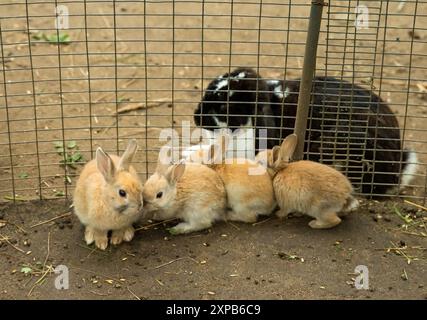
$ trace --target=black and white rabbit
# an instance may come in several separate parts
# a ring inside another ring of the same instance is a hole
[[[409,184],[416,170],[417,157],[414,152],[403,150],[398,123],[396,117],[387,104],[375,93],[352,83],[331,77],[314,77],[312,95],[306,135],[305,151],[306,159],[331,165],[344,172],[351,180],[357,191],[380,196],[384,194],[393,192],[397,185],[404,186]],[[239,68],[229,74],[225,74],[212,81],[206,90],[203,98],[195,112],[194,119],[197,126],[210,130],[227,127],[232,130],[253,125],[257,128],[256,135],[256,149],[260,146],[259,128],[267,128],[267,145],[269,149],[281,143],[282,139],[293,132],[297,107],[300,80],[263,80],[253,69]]]
[[[267,132],[269,139],[266,147],[270,148],[281,142],[273,140],[279,134],[275,132],[276,122],[274,118],[270,100],[271,96],[267,82],[260,77],[254,70],[247,68],[239,68],[230,73],[227,73],[213,80],[206,89],[204,97],[202,102],[200,102],[194,114],[194,119],[197,126],[205,129],[212,130],[223,128],[231,129],[233,132],[242,128],[256,128],[256,136],[259,137],[259,129],[269,129]],[[260,150],[259,139],[257,139],[256,149]]]

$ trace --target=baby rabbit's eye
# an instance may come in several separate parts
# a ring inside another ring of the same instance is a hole
[[[156,198],[161,198],[163,194],[163,192],[158,192],[156,196]]]
[[[122,197],[126,197],[126,191],[122,189],[119,190],[119,195]]]

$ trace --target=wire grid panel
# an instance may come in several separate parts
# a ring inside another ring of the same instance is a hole
[[[335,130],[331,150],[334,158],[338,152],[344,160],[341,168],[351,179],[356,189],[375,196],[374,177],[368,171],[373,170],[379,173],[380,180],[384,180],[383,184],[388,190],[392,194],[398,194],[400,184],[406,180],[401,176],[397,188],[393,189],[387,183],[392,175],[390,167],[398,165],[397,171],[407,172],[404,161],[408,151],[412,150],[417,159],[411,158],[418,165],[411,171],[413,175],[405,191],[406,195],[425,199],[425,132],[423,110],[426,104],[425,88],[426,72],[425,64],[427,5],[426,1],[332,1],[327,14],[327,24],[324,24],[325,40],[321,45],[326,49],[319,56],[319,60],[323,62],[316,72],[326,75],[349,81],[352,85],[347,91],[343,89],[343,94],[350,98],[351,103],[340,106],[336,109],[337,118],[341,118],[338,114],[350,106],[347,130]],[[374,116],[370,119],[359,117],[361,110],[357,103],[359,91],[353,85],[361,85],[381,97],[383,101],[378,102],[369,97]],[[401,143],[400,153],[391,158],[382,156],[395,143]],[[396,127],[401,129],[396,136],[388,125],[397,118]],[[361,161],[348,161],[348,152],[360,155]],[[388,106],[393,113],[388,115],[378,105]],[[338,99],[332,95],[324,100]],[[363,160],[375,158],[375,163]],[[346,138],[338,139],[339,134]],[[358,171],[363,175],[352,174]]]
[[[267,80],[298,79],[301,73],[310,5],[310,1],[263,1],[259,0],[233,1],[89,1],[17,0],[0,3],[0,50],[2,65],[0,79],[0,201],[70,197],[82,164],[91,159],[97,146],[102,146],[107,152],[118,153],[123,151],[129,138],[136,138],[140,146],[135,162],[138,171],[144,179],[154,170],[159,148],[166,141],[159,141],[161,129],[174,128],[181,134],[183,121],[195,129],[193,114],[211,80],[240,66],[253,68]],[[423,1],[333,1],[324,9],[318,52],[317,75],[327,75],[352,82],[372,90],[383,98],[397,115],[405,148],[415,149],[418,155],[419,168],[410,196],[425,199],[425,145],[427,138],[423,125],[426,102],[425,65],[427,3]],[[368,28],[356,28],[355,22],[360,20],[360,8],[369,10]],[[351,141],[340,145],[336,138],[335,147],[360,152],[361,147]],[[360,126],[360,134],[367,140],[368,122],[350,123],[347,128]],[[336,158],[337,150],[329,151],[325,148],[319,155],[321,161],[331,153]],[[345,158],[342,165],[350,175],[352,167]],[[291,128],[292,121],[283,124]]]

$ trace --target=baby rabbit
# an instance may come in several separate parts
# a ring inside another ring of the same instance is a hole
[[[352,195],[353,189],[348,179],[340,172],[326,165],[310,161],[303,161],[305,160],[289,163],[297,144],[297,136],[291,133],[283,142],[280,148],[276,147],[272,150],[264,151],[257,156],[259,161],[261,157],[267,158],[267,163],[269,171],[273,178],[273,184],[276,198],[280,209],[277,213],[277,217],[285,217],[292,212],[298,212],[306,214],[314,218],[309,224],[310,227],[318,229],[330,228],[338,225],[341,221],[338,215],[342,216],[358,206],[358,202]]]
[[[163,163],[160,152],[156,172],[146,181],[143,192],[144,206],[144,216],[151,216],[155,220],[162,220],[174,218],[182,219],[184,221],[168,230],[173,234],[179,234],[202,230],[211,227],[214,221],[219,220],[223,220],[226,207],[226,196],[223,183],[217,173],[211,169],[200,164],[195,164],[191,163],[187,164],[182,163],[171,165]]]
[[[96,247],[102,250],[106,249],[108,245],[108,231],[112,229],[111,244],[117,245],[124,241],[131,241],[134,236],[134,229],[132,225],[139,217],[142,207],[142,184],[135,169],[130,164],[137,149],[137,144],[136,140],[131,140],[128,145],[122,157],[106,154],[100,147],[96,151],[96,158],[86,164],[81,173],[76,185],[73,201],[75,213],[85,227],[85,241],[89,245],[95,242]]]
[[[255,222],[259,215],[269,215],[275,209],[276,205],[271,177],[264,168],[254,161],[247,159],[232,158],[226,160],[225,153],[226,148],[229,144],[229,137],[225,135],[221,135],[216,143],[211,146],[207,151],[202,149],[191,159],[195,160],[198,157],[197,161],[205,164],[218,173],[224,183],[227,195],[227,205],[230,209],[227,214],[227,219],[235,221],[240,221],[250,223]]]

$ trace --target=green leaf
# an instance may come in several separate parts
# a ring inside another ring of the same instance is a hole
[[[175,227],[171,227],[173,228],[167,228],[167,231],[172,235],[178,235],[179,233]]]
[[[63,142],[59,141],[53,143],[55,148],[56,148],[57,153],[63,158],[59,160],[60,166],[67,167],[73,169],[77,169],[76,165],[74,165],[79,163],[77,162],[83,162],[84,160],[83,155],[79,152],[76,150],[78,150],[78,146],[76,141],[70,141],[64,144]],[[66,177],[64,181],[71,183],[71,178],[69,181]],[[71,150],[75,150],[75,151],[71,151]]]
[[[63,154],[65,150],[64,151],[65,147],[64,149],[64,143],[62,141],[58,141],[53,143],[57,153],[61,155]]]
[[[25,266],[27,267],[22,267],[21,269],[21,273],[24,273],[26,275],[31,274],[33,272],[32,268]]]
[[[38,32],[38,33],[32,35],[32,39],[37,40],[41,40],[46,36],[42,33]]]
[[[49,42],[51,43],[68,44],[70,41],[70,37],[68,34],[64,33],[62,34],[60,34],[44,35],[44,39]]]
[[[67,145],[67,148],[70,149],[74,149],[77,145],[76,141],[69,141]]]
[[[54,196],[58,197],[62,197],[66,195],[65,194],[63,191],[56,191],[54,194]]]
[[[28,173],[22,172],[24,173],[20,173],[18,176],[19,178],[24,179],[28,178],[29,177]]]
[[[15,197],[12,195],[7,195],[5,196],[4,197],[5,200],[14,201],[12,200],[19,201],[26,201],[28,200],[22,197],[23,196],[15,195]]]
[[[414,220],[412,219],[411,219],[409,214],[404,216],[402,214],[396,206],[394,206],[394,210],[395,212],[399,217],[400,218],[407,224],[411,223]]]
[[[73,154],[70,158],[73,163],[82,160],[83,157],[81,153],[77,152]]]
[[[120,97],[118,99],[118,103],[129,102],[130,100],[130,98]]]
[[[63,148],[64,148],[64,143],[61,141],[57,141],[53,143],[53,144],[56,149]]]

